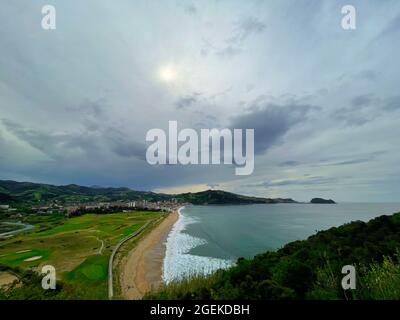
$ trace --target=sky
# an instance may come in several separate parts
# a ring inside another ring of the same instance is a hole
[[[396,0],[350,0],[342,1],[320,0],[247,0],[158,0],[91,0],[47,1],[18,0],[0,2],[0,179],[49,183],[125,187],[171,193],[217,189],[264,197],[289,197],[303,202],[315,197],[333,198],[338,201],[367,202],[396,202],[400,200],[400,93],[399,89],[400,77],[400,2]],[[237,176],[231,165],[149,165],[146,161],[146,131],[155,128],[167,129],[171,120],[177,120],[179,128],[255,128],[255,169],[251,176]],[[48,3],[56,8],[56,30],[45,30],[41,27],[42,7]],[[348,3],[356,8],[356,30],[343,30],[341,8]]]

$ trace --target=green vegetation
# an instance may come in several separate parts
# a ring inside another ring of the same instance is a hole
[[[6,180],[0,180],[0,202],[5,203],[19,204],[22,203],[37,203],[51,201],[56,201],[60,203],[71,202],[102,202],[122,200],[147,200],[151,201],[168,200],[171,196],[149,192],[135,191],[128,188],[110,188],[88,187],[75,185],[57,186],[52,185],[26,182],[18,182]]]
[[[174,195],[170,195],[157,193],[132,190],[128,188],[113,188],[87,187],[75,185],[58,186],[25,182],[6,181],[0,180],[0,203],[8,203],[18,207],[27,204],[45,203],[50,201],[62,204],[68,202],[103,202],[123,200],[171,201],[173,198],[180,202],[190,203],[198,205],[213,204],[243,204],[266,203],[291,203],[296,202],[291,199],[273,199],[252,197],[240,195],[223,191],[212,190],[196,193],[189,193]]]
[[[183,202],[187,202],[195,205],[220,204],[236,204],[234,205],[243,204],[280,203],[295,203],[295,201],[291,199],[274,199],[253,197],[240,195],[223,191],[217,190],[208,190],[203,192],[193,193],[187,193],[174,196],[179,200]]]
[[[23,225],[19,225],[13,224],[4,223],[0,222],[0,233],[4,233],[13,231],[18,230],[23,228]]]
[[[65,273],[65,281],[70,284],[77,288],[82,292],[86,292],[83,296],[87,299],[106,299],[105,293],[107,292],[108,256],[90,256],[82,263],[77,267],[70,272]],[[78,299],[75,296],[74,299]]]
[[[325,231],[321,231],[305,240],[292,242],[275,252],[267,252],[256,256],[252,259],[239,259],[234,267],[226,270],[220,270],[210,276],[198,276],[168,285],[159,291],[149,294],[144,298],[153,299],[400,299],[400,261],[398,251],[400,247],[400,212],[392,216],[381,216],[366,223],[358,221]],[[357,272],[357,290],[344,291],[341,286],[342,275],[341,270],[344,265],[355,265]]]
[[[36,291],[36,285],[40,287],[40,283],[35,283],[39,276],[33,271],[40,271],[41,266],[49,264],[56,267],[58,282],[64,289],[50,298],[91,299],[107,299],[107,276],[108,260],[113,247],[123,238],[137,230],[148,221],[158,220],[162,214],[158,212],[144,211],[133,211],[135,212],[98,215],[88,214],[68,219],[60,217],[56,218],[50,218],[46,223],[44,218],[36,216],[30,217],[31,222],[35,221],[35,227],[32,231],[4,240],[0,241],[0,266],[8,268],[21,279],[24,289],[17,286],[2,293],[9,297],[16,297],[13,290],[19,291],[17,296],[24,296],[23,290],[31,290],[43,296],[43,289]],[[30,278],[34,283],[28,283]],[[40,299],[44,297],[40,296],[35,298]]]
[[[41,283],[42,277],[37,273],[31,270],[26,270],[19,268],[13,268],[0,265],[0,271],[7,271],[18,276],[18,280],[15,281],[7,287],[0,289],[0,300],[47,300],[64,299],[70,294],[75,292],[73,288],[60,283],[55,290],[42,290]]]

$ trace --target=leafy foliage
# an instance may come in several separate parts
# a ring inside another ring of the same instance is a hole
[[[400,298],[400,261],[394,262],[397,252],[400,247],[400,212],[392,216],[381,216],[366,223],[358,221],[317,233],[306,240],[292,242],[275,252],[267,252],[256,256],[252,259],[239,258],[236,265],[226,270],[220,270],[210,276],[200,276],[173,283],[156,292],[146,295],[148,299],[221,299],[381,299]],[[343,276],[340,271],[344,265],[356,265],[358,284],[358,289],[344,292],[340,284]]]

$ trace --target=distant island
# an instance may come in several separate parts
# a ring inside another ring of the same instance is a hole
[[[322,198],[313,198],[310,202],[310,203],[315,204],[336,204],[336,202],[331,199],[327,200]]]

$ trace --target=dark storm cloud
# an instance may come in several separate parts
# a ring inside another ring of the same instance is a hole
[[[234,118],[230,126],[235,129],[254,129],[255,133],[255,154],[261,154],[265,152],[274,145],[280,142],[282,137],[287,133],[295,126],[306,120],[309,112],[320,109],[312,105],[302,104],[292,104],[280,105],[271,103],[267,103],[261,106],[257,106],[250,109],[251,111],[243,114]]]
[[[82,139],[82,140],[77,137],[66,134],[48,134],[34,129],[26,128],[15,122],[7,119],[3,119],[2,122],[8,132],[9,132],[22,141],[29,144],[32,147],[42,152],[51,157],[57,157],[59,154],[59,148],[70,147],[77,144],[79,140],[81,144],[86,142]]]
[[[105,140],[109,142],[109,146],[112,151],[121,157],[129,158],[134,157],[141,160],[145,160],[146,148],[145,143],[140,143],[127,139],[125,134],[115,129],[108,130],[108,133],[104,134]]]
[[[115,154],[121,157],[134,157],[138,159],[144,160],[145,152],[145,145],[131,140],[127,139],[123,133],[116,129],[99,127],[102,130],[91,131],[83,130],[78,132],[60,133],[51,133],[24,127],[19,124],[7,119],[3,119],[2,122],[7,131],[26,143],[50,157],[59,159],[66,158],[77,150],[83,152],[87,155],[93,157],[101,151],[110,150]]]

